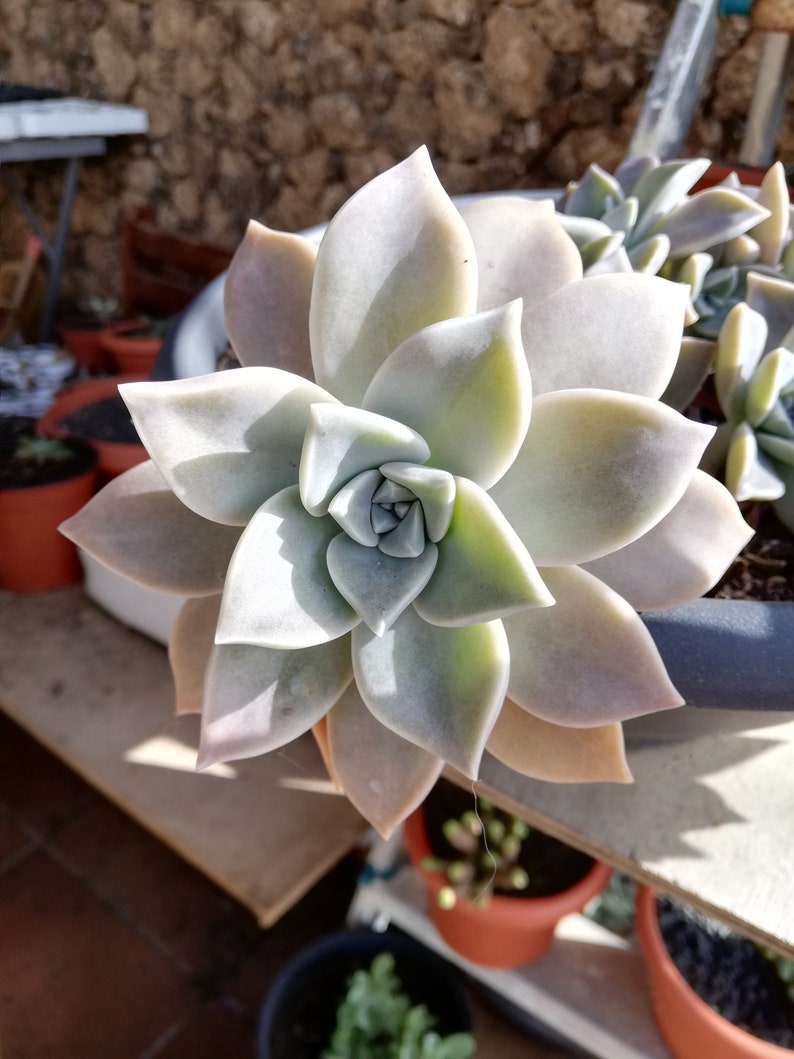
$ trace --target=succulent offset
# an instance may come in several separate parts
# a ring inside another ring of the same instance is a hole
[[[198,378],[121,387],[150,460],[112,482],[64,527],[67,534],[102,561],[136,580],[190,596],[171,632],[170,653],[180,711],[202,710],[201,764],[269,752],[314,728],[334,779],[365,816],[385,835],[424,799],[446,762],[473,779],[486,749],[515,770],[561,781],[628,781],[620,721],[682,703],[636,610],[672,606],[703,594],[751,535],[727,489],[697,468],[713,429],[690,421],[659,401],[676,363],[686,305],[685,289],[659,278],[629,273],[583,278],[580,253],[560,226],[553,205],[507,196],[471,203],[459,213],[442,190],[424,148],[362,189],[332,219],[319,245],[252,223],[226,278],[227,332],[243,368]]]
[[[714,380],[716,393],[724,418],[706,452],[703,464],[716,474],[724,467],[725,484],[738,501],[769,501],[783,523],[794,531],[794,285],[776,278],[752,273],[748,276],[746,300],[732,308],[721,329],[716,344]]]

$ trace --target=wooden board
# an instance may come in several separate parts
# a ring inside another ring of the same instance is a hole
[[[310,734],[278,753],[198,773],[194,767],[198,733],[198,717],[174,718],[170,674],[165,649],[117,622],[87,600],[79,588],[27,596],[0,592],[0,708],[119,806],[254,912],[262,926],[270,926],[369,831],[366,823],[342,796],[286,788],[280,784],[293,779],[308,786],[327,777],[314,741]]]
[[[787,955],[794,955],[794,723],[786,713],[774,715],[719,711],[676,711],[650,719],[645,727],[628,725],[628,759],[636,782],[630,785],[551,785],[521,777],[489,757],[481,770],[483,793],[545,830],[671,895],[681,897],[764,944],[768,944]],[[684,721],[691,720],[692,736],[683,739]],[[665,722],[677,736],[664,739]]]

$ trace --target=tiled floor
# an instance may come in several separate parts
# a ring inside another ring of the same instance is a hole
[[[357,856],[348,857],[275,927],[263,932],[248,912],[107,801],[0,713],[0,1057],[13,1059],[253,1059],[257,1011],[277,969],[309,939],[342,926],[360,865]],[[483,1041],[477,1059],[553,1059],[565,1053],[518,1036],[475,1000],[478,1036]]]

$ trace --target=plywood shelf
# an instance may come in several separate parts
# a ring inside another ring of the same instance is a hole
[[[311,793],[312,783],[328,778],[311,735],[279,753],[197,773],[195,769],[198,717],[174,718],[170,672],[165,649],[116,621],[87,600],[80,589],[72,588],[28,597],[0,592],[0,708],[120,807],[251,910],[263,926],[270,926],[369,832],[367,824],[342,796]],[[305,789],[286,786],[296,779]]]
[[[342,798],[284,789],[283,780],[299,775],[310,782],[323,776],[321,761],[310,738],[268,757],[233,764],[233,779],[140,763],[157,749],[156,739],[180,742],[191,764],[198,734],[195,718],[172,719],[170,675],[164,650],[101,612],[76,588],[35,596],[0,595],[0,707],[101,790],[256,912],[263,923],[271,922],[366,833],[366,825]],[[672,711],[643,725],[629,725],[629,761],[635,776],[634,785],[549,785],[517,776],[489,757],[483,764],[480,791],[535,824],[640,879],[702,907],[760,941],[794,955],[794,860],[791,838],[794,809],[794,723],[787,716]],[[695,729],[689,739],[677,737],[684,719]]]

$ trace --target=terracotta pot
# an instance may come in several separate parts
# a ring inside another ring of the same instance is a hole
[[[637,889],[635,908],[636,931],[648,972],[654,1017],[660,1032],[675,1059],[791,1059],[791,1050],[762,1040],[734,1025],[720,1015],[695,993],[677,969],[664,943],[658,923],[655,891],[641,884]]]
[[[58,526],[78,511],[93,495],[96,478],[96,455],[88,446],[80,446],[85,456],[81,469],[72,477],[42,484],[0,488],[0,587],[16,592],[27,593],[46,591],[79,582],[82,578],[82,568],[74,544],[59,533]]]
[[[141,442],[112,441],[94,437],[82,432],[76,432],[61,424],[67,415],[92,403],[117,395],[119,383],[143,380],[141,376],[132,375],[88,380],[63,390],[37,424],[37,433],[63,438],[74,437],[84,441],[95,449],[98,455],[98,467],[101,484],[149,458]]]
[[[557,922],[567,914],[581,910],[591,898],[605,888],[612,870],[608,865],[596,861],[583,878],[569,889],[549,896],[531,897],[494,895],[485,907],[459,900],[452,909],[441,909],[436,899],[438,892],[447,882],[443,873],[429,872],[422,867],[422,861],[432,853],[425,826],[424,813],[420,807],[404,823],[403,841],[414,867],[422,876],[428,891],[428,914],[435,927],[451,948],[474,963],[490,967],[509,968],[536,961],[546,953],[552,942]]]
[[[72,326],[62,326],[57,329],[61,343],[73,356],[80,366],[91,372],[102,372],[106,367],[106,356],[101,340],[102,324],[95,327],[76,325]]]
[[[148,328],[145,320],[127,320],[108,326],[100,332],[100,341],[110,366],[116,371],[122,374],[133,374],[141,376],[148,376],[161,345],[163,338],[135,333]]]

